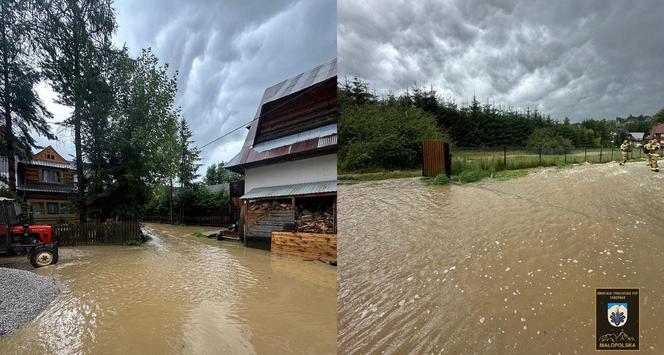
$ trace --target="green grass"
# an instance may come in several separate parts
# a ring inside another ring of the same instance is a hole
[[[433,179],[433,184],[438,185],[445,185],[450,183],[451,181],[450,177],[444,174],[440,174],[434,178]]]
[[[491,169],[485,169],[477,167],[478,168],[472,168],[464,170],[459,173],[457,177],[459,181],[463,183],[467,183],[479,181],[483,179],[491,177],[494,175],[495,171]]]
[[[123,245],[128,246],[139,246],[144,242],[139,239],[129,239],[124,242]]]
[[[401,178],[405,178],[418,177],[422,175],[421,170],[397,170],[393,171],[384,171],[364,173],[343,173],[338,176],[339,181],[355,182],[374,181],[390,179]]]
[[[528,174],[528,169],[518,169],[516,170],[507,170],[496,172],[493,177],[495,179],[501,181],[509,180],[512,179],[525,176]]]
[[[204,234],[200,231],[196,231],[191,234],[191,235],[198,238],[207,238],[207,235]]]

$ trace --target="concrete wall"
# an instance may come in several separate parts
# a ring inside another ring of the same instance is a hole
[[[336,153],[316,157],[267,165],[245,170],[245,192],[249,192],[254,188],[286,185],[310,182],[337,180],[337,156]]]

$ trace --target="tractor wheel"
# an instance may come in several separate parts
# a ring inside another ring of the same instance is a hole
[[[32,265],[36,268],[58,263],[58,252],[57,247],[53,247],[42,245],[34,248],[31,252],[29,258]]]

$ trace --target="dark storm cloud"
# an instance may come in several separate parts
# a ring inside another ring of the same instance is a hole
[[[119,43],[126,42],[135,54],[143,47],[151,47],[160,59],[179,71],[179,85],[178,104],[182,106],[184,115],[191,124],[195,140],[201,145],[253,118],[264,89],[269,86],[336,57],[336,0],[282,0],[278,1],[238,0],[223,1],[205,0],[186,1],[176,0],[151,0],[145,1],[121,0],[116,2],[119,29],[117,37]],[[229,159],[238,152],[246,133],[244,129],[205,150],[203,156],[205,165]]]
[[[195,0],[191,1],[173,0],[116,0],[115,4],[118,27],[115,39],[119,46],[126,43],[132,55],[139,55],[142,48],[150,47],[160,60],[179,72],[177,105],[182,106],[184,116],[191,125],[196,143],[200,146],[253,118],[265,88],[330,60],[336,56],[336,28],[337,8],[335,0]],[[204,165],[229,160],[239,151],[247,131],[243,129],[205,149],[202,155]],[[73,153],[69,143],[58,142],[56,149]]]
[[[508,0],[494,1],[376,0],[364,1],[340,0],[339,7],[338,47],[341,76],[362,76],[378,90],[400,91],[413,85],[432,85],[444,96],[466,103],[475,93],[480,100],[518,107],[535,107],[557,118],[569,117],[575,121],[589,117],[610,118],[632,114],[652,114],[664,106],[664,37],[661,30],[661,20],[664,16],[664,4],[659,1],[524,1]]]

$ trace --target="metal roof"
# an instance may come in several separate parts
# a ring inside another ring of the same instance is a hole
[[[262,152],[276,148],[294,144],[294,143],[301,142],[312,139],[316,139],[337,134],[337,124],[335,123],[306,131],[260,143],[254,145],[253,149],[259,152]]]
[[[280,142],[274,142],[288,137],[284,137],[254,145],[255,138],[260,120],[261,110],[265,104],[304,90],[322,82],[335,78],[337,74],[337,59],[335,58],[329,62],[322,64],[311,70],[281,82],[266,89],[262,98],[254,119],[251,123],[241,151],[229,162],[224,166],[230,170],[242,173],[244,164],[248,164],[296,153],[302,153],[336,145],[336,125],[333,133],[320,130],[316,136],[300,140],[289,144],[278,146]]]
[[[241,197],[241,199],[247,199],[270,198],[292,196],[317,194],[328,193],[333,193],[337,191],[337,180],[330,180],[332,181],[327,181],[304,183],[280,186],[254,188]]]
[[[638,140],[642,140],[644,138],[645,132],[629,132],[629,134],[633,139]]]
[[[19,157],[18,162],[25,164],[32,165],[47,167],[59,168],[64,169],[69,169],[74,170],[75,166],[71,163],[66,164],[53,162],[42,160],[30,160],[20,159]]]
[[[205,185],[205,187],[209,192],[214,193],[218,193],[222,191],[228,192],[230,184],[228,183],[221,183],[223,184]]]
[[[260,107],[269,102],[274,101],[291,94],[305,89],[336,76],[337,74],[337,59],[335,58],[329,62],[320,65],[307,72],[301,73],[294,77],[285,80],[266,89],[256,116],[257,118],[260,113]]]
[[[664,134],[664,123],[660,123],[653,127],[653,128],[651,132],[651,135],[658,134]]]
[[[64,193],[74,193],[76,188],[72,185],[62,184],[38,183],[24,183],[24,184],[17,186],[17,190],[36,192]]]

